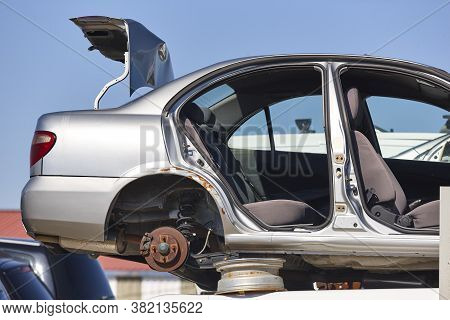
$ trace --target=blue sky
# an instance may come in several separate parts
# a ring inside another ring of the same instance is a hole
[[[0,0],[0,27],[1,33],[0,63],[2,74],[0,78],[0,131],[0,158],[2,171],[0,181],[0,208],[19,208],[20,192],[29,177],[29,148],[36,121],[41,114],[55,111],[91,108],[95,96],[104,84],[122,71],[121,64],[104,59],[98,52],[87,52],[88,43],[79,29],[67,19],[87,15],[100,15],[129,18],[139,21],[167,42],[172,58],[175,75],[180,76],[213,63],[237,57],[279,53],[340,53],[369,54],[406,59],[435,66],[449,71],[450,33],[450,5],[422,21],[428,15],[448,1],[443,0],[417,1],[291,1],[167,1],[91,1],[81,2]],[[126,86],[116,86],[103,100],[103,106],[117,106],[129,100]]]

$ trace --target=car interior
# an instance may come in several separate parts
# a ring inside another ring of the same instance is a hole
[[[312,67],[266,69],[242,75],[220,83],[200,93],[181,108],[180,118],[192,142],[216,170],[222,175],[237,199],[250,214],[267,227],[288,228],[318,226],[324,223],[329,215],[330,205],[330,189],[328,169],[328,159],[323,121],[322,84],[321,73]],[[314,144],[324,148],[321,152],[310,152],[304,147],[313,137],[320,142]],[[318,115],[313,120],[301,112],[308,108]],[[295,117],[286,114],[293,109],[297,110]],[[286,124],[277,127],[273,127],[274,123]],[[277,109],[277,114],[271,111],[272,107]],[[307,101],[315,101],[313,105]]]
[[[198,148],[220,173],[233,191],[237,199],[250,213],[266,226],[288,228],[318,226],[326,222],[330,209],[330,191],[327,150],[316,153],[307,141],[312,141],[317,129],[322,130],[322,143],[326,145],[324,123],[318,124],[318,118],[308,118],[299,99],[321,96],[321,73],[311,67],[263,70],[239,76],[206,89],[183,106],[180,116],[186,130]],[[446,89],[409,75],[370,69],[349,68],[340,76],[347,106],[356,164],[359,169],[366,207],[370,216],[381,222],[403,230],[439,230],[439,187],[450,184],[450,168],[448,163],[408,160],[383,157],[376,131],[367,102],[370,97],[392,97],[429,104],[445,113],[449,111],[449,94]],[[289,118],[280,123],[276,118],[283,118],[283,114],[287,114]],[[272,107],[282,105],[278,113],[272,112]],[[289,109],[294,107],[301,111],[292,115]],[[324,121],[323,104],[319,103],[321,116]],[[281,140],[287,140],[281,148]],[[303,105],[311,103],[306,99]]]
[[[449,100],[449,92],[436,84],[405,74],[377,70],[356,68],[350,68],[341,74],[341,81],[344,95],[347,102],[347,111],[353,144],[356,164],[360,171],[360,182],[363,186],[365,203],[371,217],[388,225],[406,229],[439,229],[439,187],[450,185],[450,167],[448,162],[435,162],[399,159],[383,157],[375,129],[377,123],[373,123],[370,109],[367,102],[370,97],[393,97],[403,99],[407,101],[417,101],[434,107],[443,114],[448,113],[450,105]],[[402,121],[401,115],[395,113],[395,106],[391,106],[392,114],[387,114],[386,117],[398,117],[398,121]],[[417,132],[414,136],[419,136],[424,133]],[[437,134],[446,132],[437,130]]]

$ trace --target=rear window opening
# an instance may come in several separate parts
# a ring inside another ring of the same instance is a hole
[[[330,215],[330,179],[328,170],[329,166],[325,128],[321,73],[312,67],[296,67],[267,69],[235,77],[205,90],[183,106],[180,115],[181,121],[199,149],[226,181],[238,201],[253,216],[265,226],[277,228],[315,227],[324,224]]]

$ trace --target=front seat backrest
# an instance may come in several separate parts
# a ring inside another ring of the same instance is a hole
[[[387,206],[398,214],[402,214],[406,212],[407,208],[407,203],[405,194],[399,183],[381,155],[376,152],[371,143],[363,133],[359,130],[363,124],[363,107],[364,101],[357,88],[352,88],[347,91],[347,99],[349,106],[352,123],[352,127],[356,141],[357,149],[356,159],[361,170],[363,182],[366,193],[366,201],[371,203],[374,196],[377,204]]]

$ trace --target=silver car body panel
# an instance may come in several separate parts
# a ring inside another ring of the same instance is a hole
[[[290,64],[306,64],[315,65],[321,69],[324,77],[326,106],[329,117],[330,145],[334,195],[333,217],[329,223],[320,230],[297,229],[291,232],[269,232],[249,217],[243,208],[237,204],[218,175],[208,166],[201,167],[195,163],[202,155],[190,144],[187,158],[182,139],[187,139],[180,131],[177,121],[177,113],[182,105],[199,91],[222,79],[257,68],[269,66],[258,62],[270,59],[272,65],[286,64],[282,59],[290,56],[261,57],[228,61],[198,71],[173,81],[122,107],[107,110],[68,112],[45,115],[38,122],[37,129],[57,132],[58,140],[54,148],[42,161],[42,176],[32,177],[23,192],[22,199],[23,218],[29,232],[35,232],[69,238],[97,241],[105,241],[104,229],[110,204],[121,188],[137,178],[162,172],[189,177],[200,182],[213,197],[219,209],[225,213],[221,216],[224,228],[226,244],[230,251],[275,252],[293,252],[305,255],[332,255],[405,257],[438,257],[439,236],[433,235],[403,234],[366,217],[359,195],[356,176],[346,137],[338,93],[339,89],[337,69],[349,63],[344,56],[341,61],[334,55],[335,62],[329,62],[329,55],[302,56],[291,56],[298,61]],[[375,58],[359,57],[366,63],[378,63],[381,69],[384,62],[403,64],[402,61]],[[450,85],[448,81],[435,75],[415,70],[421,76]],[[150,145],[142,144],[142,134],[150,129]],[[218,74],[204,81],[198,80],[211,73]],[[339,178],[335,173],[338,168],[344,174]],[[335,156],[343,156],[343,161],[335,161]]]
[[[128,178],[70,177],[46,176],[37,176],[30,179],[22,192],[22,200],[21,205],[23,222],[28,232],[54,236],[62,236],[67,238],[82,239],[94,241],[104,241],[104,228],[106,216],[112,201],[121,188],[134,179]]]
[[[69,112],[45,116],[39,120],[37,129],[56,132],[58,141],[43,161],[42,175],[63,176],[108,177],[136,177],[142,174],[136,171],[141,165],[145,165],[149,170],[169,166],[163,142],[156,140],[161,137],[156,130],[160,128],[161,117],[156,115],[117,115],[112,111],[88,111],[86,112]],[[152,145],[151,149],[147,153],[145,142],[149,140]],[[146,157],[142,157],[141,151]]]

